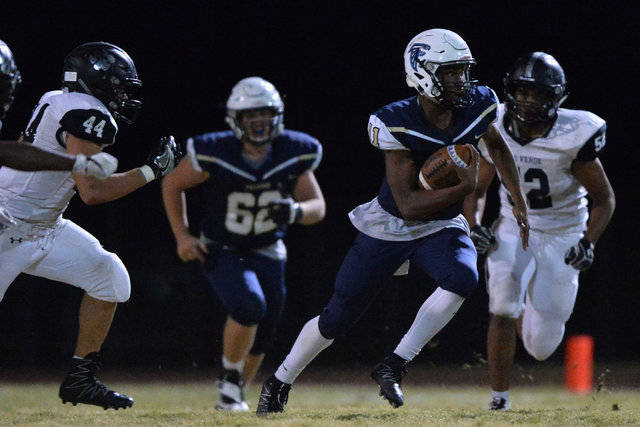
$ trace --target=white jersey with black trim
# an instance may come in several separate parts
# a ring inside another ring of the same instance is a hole
[[[588,216],[587,192],[571,171],[573,160],[594,161],[605,144],[606,122],[601,118],[587,111],[564,109],[559,109],[557,118],[553,126],[545,137],[537,138],[523,145],[505,130],[505,107],[501,104],[499,112],[499,129],[512,151],[519,174],[521,186],[527,202],[529,223],[532,229],[553,234],[581,232],[585,229]],[[501,180],[499,192],[501,206],[499,215],[513,221],[512,209],[513,205],[509,194]],[[481,142],[480,149],[485,160],[491,162],[485,145]]]
[[[70,132],[79,138],[86,139],[101,145],[113,144],[117,129],[117,125],[112,115],[100,101],[93,97],[82,93],[58,91],[52,91],[44,94],[35,108],[24,135],[24,141],[38,147],[66,154],[66,133]],[[62,214],[75,192],[75,184],[70,171],[48,171],[24,172],[2,167],[0,171],[0,205],[4,204],[12,215],[20,221],[41,227],[51,227]]]

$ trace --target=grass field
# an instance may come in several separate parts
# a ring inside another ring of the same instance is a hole
[[[293,387],[286,413],[259,418],[252,412],[244,414],[229,414],[215,410],[215,385],[212,379],[198,379],[187,382],[153,380],[126,382],[110,379],[109,385],[134,397],[135,403],[132,409],[116,411],[81,405],[74,407],[69,404],[62,405],[57,396],[58,383],[54,381],[25,382],[21,381],[3,382],[0,386],[0,425],[140,425],[167,426],[172,425],[275,426],[393,425],[398,426],[447,425],[458,426],[555,425],[559,426],[590,425],[603,426],[640,425],[640,388],[599,386],[592,394],[581,396],[567,392],[559,384],[519,385],[512,390],[513,411],[498,413],[486,411],[490,393],[485,386],[459,384],[451,385],[407,383],[404,387],[406,402],[402,408],[394,410],[377,395],[377,386],[365,381],[352,381],[347,373],[342,379],[338,375],[321,382],[302,378]],[[257,383],[248,390],[247,397],[254,411],[259,389]]]

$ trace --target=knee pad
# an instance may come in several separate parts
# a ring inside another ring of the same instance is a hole
[[[541,337],[531,338],[523,338],[524,346],[528,353],[537,360],[541,361],[545,360],[555,352],[560,343],[562,338],[560,336],[560,339],[551,341],[547,340],[539,339]]]
[[[527,352],[538,361],[544,360],[551,356],[561,343],[564,333],[564,323],[560,322],[544,321],[536,324],[534,328],[528,327],[523,321],[523,328],[522,335],[524,346]]]
[[[93,283],[89,283],[84,288],[88,295],[99,300],[117,303],[125,302],[129,299],[131,288],[130,279],[127,270],[121,261],[115,254],[105,251],[99,256],[99,260],[95,267],[96,279]]]
[[[490,313],[494,315],[512,319],[517,319],[522,312],[522,308],[520,303],[502,300],[497,300],[497,298],[490,298],[489,309]]]
[[[449,276],[442,280],[438,284],[438,286],[445,290],[456,294],[464,298],[467,298],[472,295],[477,286],[479,278],[478,273],[476,268],[465,265],[461,265],[457,268],[453,269]]]
[[[250,326],[261,323],[265,317],[267,307],[264,298],[254,293],[250,293],[247,297],[238,302],[235,307],[227,307],[230,316],[237,322],[245,326]]]

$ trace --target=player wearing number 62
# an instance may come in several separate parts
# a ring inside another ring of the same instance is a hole
[[[114,409],[130,407],[133,403],[132,398],[112,391],[96,379],[95,373],[100,367],[99,351],[107,334],[118,303],[126,301],[130,294],[130,280],[127,271],[117,256],[104,250],[94,236],[61,216],[77,190],[85,204],[103,203],[125,196],[173,168],[176,149],[172,138],[164,138],[142,167],[111,175],[102,180],[73,171],[43,171],[29,172],[0,168],[0,204],[4,205],[13,222],[0,231],[0,299],[18,274],[24,273],[70,284],[85,291],[79,312],[79,332],[70,371],[60,387],[59,395],[63,402],[91,404]],[[114,143],[117,130],[116,118],[131,124],[142,104],[132,98],[132,91],[141,84],[133,61],[125,51],[108,43],[97,42],[80,45],[64,59],[62,89],[45,93],[36,106],[23,134],[23,140],[38,148],[78,156],[98,156],[103,148]]]
[[[178,255],[183,261],[200,260],[206,279],[228,312],[223,334],[222,368],[217,385],[219,394],[217,409],[246,412],[248,406],[244,398],[244,389],[255,375],[273,338],[283,310],[285,299],[284,271],[287,252],[282,240],[291,224],[312,224],[324,218],[325,202],[314,173],[323,155],[318,140],[304,133],[284,129],[283,119],[284,105],[278,92],[272,84],[259,77],[248,77],[235,84],[227,103],[227,122],[232,130],[204,134],[188,139],[187,156],[163,182],[162,188],[165,207],[177,244]],[[199,239],[189,233],[183,191],[199,185],[203,188],[205,203]]]
[[[523,251],[516,242],[517,226],[510,216],[512,201],[504,185],[500,186],[500,214],[492,230],[480,225],[484,202],[484,195],[494,175],[494,167],[487,162],[481,162],[477,189],[465,202],[465,214],[472,228],[472,237],[479,252],[489,252],[487,261],[490,322],[488,333],[488,361],[493,394],[490,409],[505,410],[510,408],[508,391],[516,341],[516,320],[522,315],[522,337],[526,351],[539,361],[548,358],[560,344],[564,333],[564,326],[572,311],[576,299],[579,272],[590,268],[594,257],[594,245],[605,229],[614,211],[615,197],[602,165],[598,157],[605,145],[606,122],[591,112],[559,108],[566,97],[566,83],[563,69],[552,56],[542,52],[534,52],[519,58],[504,80],[504,104],[500,105],[499,128],[514,155],[529,208],[531,250]],[[588,225],[587,194],[593,201]],[[487,153],[482,142],[479,151]]]

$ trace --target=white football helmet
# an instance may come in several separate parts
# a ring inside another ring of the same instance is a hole
[[[442,103],[444,97],[445,87],[436,75],[439,68],[443,66],[462,64],[466,65],[466,79],[461,88],[464,93],[453,106],[464,106],[469,102],[468,93],[475,81],[471,81],[469,75],[469,69],[471,65],[476,63],[467,44],[457,33],[444,29],[431,29],[422,32],[415,36],[406,47],[404,54],[404,65],[407,84],[417,90],[420,94],[424,95],[438,103]]]
[[[251,143],[258,145],[262,145],[271,141],[281,133],[284,128],[283,118],[284,112],[284,104],[279,94],[274,85],[260,77],[249,77],[241,80],[234,86],[226,104],[227,114],[225,120],[231,128],[238,139],[243,140],[244,139]],[[241,121],[242,112],[249,110],[259,110],[262,109],[271,109],[274,115],[271,124],[270,134],[267,139],[256,141],[252,140],[244,128]]]

